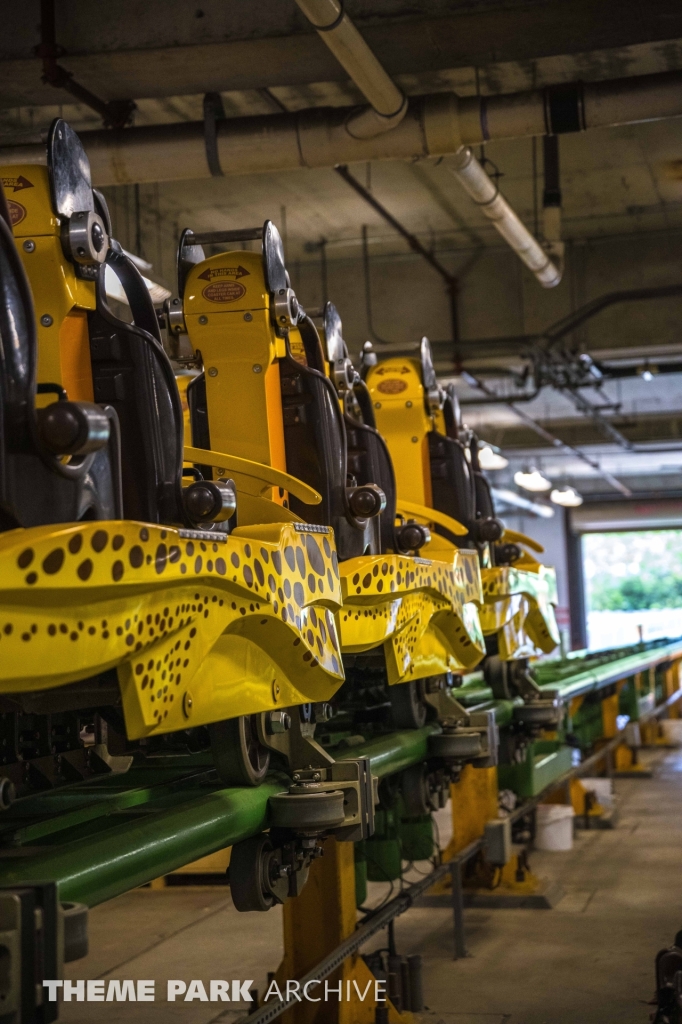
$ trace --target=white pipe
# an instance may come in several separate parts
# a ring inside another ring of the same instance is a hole
[[[227,119],[218,123],[218,149],[224,174],[249,174],[377,160],[407,160],[452,155],[463,145],[473,145],[489,140],[543,135],[557,127],[547,123],[546,90],[509,95],[459,98],[452,92],[410,98],[405,116],[394,129],[371,138],[353,138],[346,129],[346,123],[357,111],[353,108],[312,108],[293,113]],[[197,121],[78,133],[89,158],[95,185],[198,179],[211,177],[206,157],[203,121]],[[585,128],[682,116],[682,71],[575,87],[577,105]],[[0,166],[46,162],[45,143],[0,147]]]
[[[462,147],[455,156],[455,161],[449,168],[482,212],[493,224],[495,228],[533,273],[544,288],[552,288],[561,282],[561,272],[550,259],[545,251],[521,221],[487,174],[470,149]]]
[[[295,0],[299,7],[352,80],[368,101],[370,108],[351,114],[346,123],[346,129],[354,138],[371,138],[396,126],[403,118],[407,110],[407,99],[384,69],[344,10],[340,0]]]

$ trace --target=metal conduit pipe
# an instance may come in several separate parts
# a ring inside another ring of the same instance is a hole
[[[355,138],[370,138],[394,128],[403,118],[407,110],[407,99],[384,69],[353,23],[345,12],[341,0],[296,0],[297,5],[370,104],[369,108],[351,114],[345,125],[347,132]]]
[[[647,121],[682,115],[682,71],[589,84],[577,83],[510,95],[459,98],[452,92],[410,98],[404,118],[392,130],[368,139],[354,138],[345,127],[357,108],[314,108],[297,112],[220,120],[217,124],[217,145],[224,174],[248,174],[379,160],[409,160],[455,154],[463,146],[490,140],[572,132],[594,127]],[[212,175],[207,162],[203,121],[79,133],[90,160],[94,185],[104,185],[208,178]],[[0,146],[0,165],[46,162],[45,145]]]
[[[552,288],[560,283],[562,274],[560,269],[553,263],[545,251],[514,212],[469,148],[464,147],[457,152],[453,163],[448,165],[450,170],[483,213],[492,223],[494,227],[532,272],[543,287]]]

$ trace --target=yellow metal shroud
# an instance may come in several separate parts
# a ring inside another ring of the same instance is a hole
[[[328,700],[344,679],[334,616],[341,599],[332,531],[301,531],[281,521],[234,531],[228,540],[132,522],[45,526],[0,535],[0,644],[0,692],[52,689],[116,667],[121,687],[127,734],[132,739],[309,701]],[[87,312],[96,308],[95,284],[78,278],[62,250],[59,219],[52,211],[47,168],[29,166],[6,169],[2,175],[18,248],[31,284],[38,321],[38,381],[62,384],[73,400],[93,400]],[[272,490],[258,475],[259,467],[247,466],[248,492]],[[240,494],[240,514],[250,501],[266,511],[259,522],[270,523],[269,502]],[[54,395],[38,396],[42,405],[54,401]]]
[[[128,736],[133,739],[303,702],[328,700],[344,679],[334,615],[341,603],[341,589],[331,533],[284,524],[236,529],[223,543],[200,538],[195,533],[130,522],[104,522],[13,530],[0,536],[0,690],[5,693],[53,688],[115,667],[118,672]]]
[[[96,309],[95,283],[77,278],[74,264],[65,259],[61,243],[59,218],[52,211],[47,167],[34,165],[0,168],[3,184],[18,250],[31,284],[37,320],[38,350],[37,381],[62,384],[71,400],[94,401],[90,361],[87,311]],[[37,401],[40,406],[55,401],[54,395],[39,395]]]
[[[409,512],[419,506],[429,506],[432,501],[428,436],[434,430],[443,430],[442,414],[427,412],[420,364],[414,359],[390,358],[370,369],[366,381],[373,403],[378,427],[385,438],[393,459],[399,496],[398,506]],[[515,567],[487,567],[481,569],[484,602],[480,610],[480,625],[484,636],[497,633],[501,660],[513,660],[551,652],[560,643],[553,607],[557,601],[555,572],[525,553]],[[432,552],[441,559],[446,549],[458,550],[443,537],[434,536],[432,543],[421,550],[426,557]],[[527,543],[522,535],[515,534],[507,538]]]
[[[230,251],[209,258],[192,269],[185,286],[184,319],[194,349],[200,351],[205,368],[211,447],[286,471],[279,360],[286,355],[286,341],[275,334],[270,317],[270,303],[259,253]],[[391,555],[366,556],[340,563],[344,609],[338,620],[343,653],[353,653],[384,645],[390,684],[400,683],[428,675],[473,668],[485,654],[475,603],[481,600],[479,569],[474,559],[452,549],[441,562]],[[232,474],[239,490],[239,521],[243,524],[265,515],[278,520],[295,518],[284,504],[287,495],[272,488],[274,501],[267,501],[262,485],[234,470]],[[290,329],[289,338],[293,357],[306,360],[298,331]],[[365,588],[362,583],[369,574],[371,582]]]
[[[394,555],[361,557],[340,565],[343,605],[339,618],[342,651],[356,654],[383,644],[389,685],[450,671],[469,670],[476,666],[484,655],[485,647],[478,620],[477,607],[481,601],[480,575],[475,551],[456,551],[451,563]]]

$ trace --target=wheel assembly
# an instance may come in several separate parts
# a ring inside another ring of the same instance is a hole
[[[481,757],[484,753],[481,735],[479,731],[462,728],[445,731],[440,734],[429,737],[429,750],[432,755],[447,760],[453,760],[458,761]]]
[[[229,868],[229,877],[232,899],[236,909],[241,912],[255,911],[264,912],[270,909],[276,901],[271,885],[270,873],[274,854],[273,846],[269,836],[263,833],[233,845]]]
[[[271,823],[275,827],[289,829],[297,833],[310,835],[337,828],[343,824],[345,816],[343,791],[339,790],[327,791],[318,789],[315,784],[293,785],[289,792],[275,795],[269,801]]]
[[[544,701],[529,702],[514,708],[514,719],[519,722],[530,725],[541,726],[547,726],[556,725],[559,718],[559,709],[555,701]]]
[[[410,767],[401,774],[400,781],[401,790],[406,816],[411,818],[418,817],[429,813],[438,807],[432,802],[428,781],[426,766],[422,763]]]
[[[399,729],[415,729],[423,727],[426,722],[427,707],[423,700],[424,686],[423,681],[419,680],[388,687],[391,705],[391,714],[394,726]]]
[[[261,744],[258,736],[256,715],[249,715],[222,721],[209,726],[211,746],[215,767],[222,782],[228,786],[258,786],[264,779],[268,770],[270,759],[270,751]]]

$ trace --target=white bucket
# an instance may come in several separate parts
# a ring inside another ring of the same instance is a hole
[[[534,844],[536,849],[548,851],[560,851],[571,850],[573,845],[573,823],[574,811],[571,805],[541,804],[537,806],[536,821],[536,831]]]
[[[669,744],[678,746],[682,745],[682,719],[664,719],[661,723],[665,741]]]
[[[610,810],[614,806],[613,783],[610,778],[598,777],[581,777],[579,780],[584,789],[595,794],[597,802],[606,810]]]

